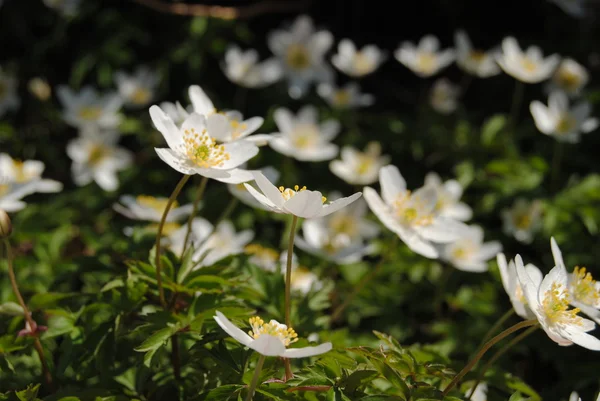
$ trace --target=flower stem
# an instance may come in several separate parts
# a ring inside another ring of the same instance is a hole
[[[483,367],[480,372],[475,384],[472,388],[472,390],[468,396],[467,401],[471,399],[475,390],[482,380],[489,367],[505,353],[511,348],[531,334],[539,328],[539,326],[535,326],[531,327],[514,338],[493,355],[487,363]]]
[[[251,401],[253,398],[254,393],[259,381],[260,375],[266,356],[265,356],[261,354],[258,360],[257,364],[255,368],[255,372],[252,379],[251,383],[248,389],[248,392],[246,397],[246,401]]]
[[[157,283],[159,294],[160,303],[165,308],[167,307],[162,282],[161,259],[161,242],[162,234],[165,222],[172,205],[184,186],[191,176],[189,175],[184,175],[180,180],[169,198],[159,224],[157,234],[155,246],[155,262],[157,277]]]
[[[196,194],[193,204],[192,212],[188,218],[187,225],[187,229],[183,245],[183,249],[180,258],[182,258],[185,254],[187,247],[190,235],[191,235],[192,227],[193,220],[196,214],[201,200],[205,191],[208,181],[208,177],[203,176],[198,188]]]
[[[291,223],[289,237],[287,255],[286,273],[285,280],[285,323],[288,327],[291,327],[291,279],[292,261],[294,244],[295,234],[298,217],[294,215]]]
[[[537,319],[533,319],[520,322],[514,325],[500,333],[487,342],[479,351],[455,377],[446,387],[443,391],[441,395],[446,396],[459,382],[475,365],[491,347],[509,335],[523,328],[540,324]]]
[[[35,331],[34,331],[37,325],[34,321],[28,308],[19,290],[14,269],[12,248],[8,239],[6,237],[3,242],[6,248],[7,254],[8,274],[12,289],[20,305],[24,312],[24,317],[31,330],[33,331],[34,339],[34,347],[39,357],[42,367],[43,376],[48,388],[53,391],[53,380],[46,361],[41,343]]]
[[[494,334],[514,313],[514,309],[510,308],[505,314],[501,316],[487,332],[484,336],[481,342],[477,348],[481,348]]]

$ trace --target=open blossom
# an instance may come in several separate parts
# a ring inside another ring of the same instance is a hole
[[[264,270],[271,272],[276,272],[280,271],[279,258],[279,253],[277,250],[254,243],[247,245],[244,249],[244,253],[249,256],[248,261]]]
[[[390,157],[386,155],[381,155],[381,145],[377,142],[369,142],[364,152],[358,150],[349,146],[343,147],[341,151],[341,160],[335,160],[330,163],[330,169],[334,174],[348,183],[354,185],[368,185],[377,181],[378,175],[381,168],[389,163]]]
[[[483,229],[475,224],[465,229],[462,236],[457,240],[448,244],[443,246],[441,253],[441,259],[446,260],[459,270],[471,272],[484,272],[488,270],[488,261],[498,254],[502,249],[501,245],[498,241],[483,242],[484,236]]]
[[[167,141],[168,148],[156,148],[157,155],[166,163],[180,173],[190,175],[197,174],[220,181],[228,183],[238,183],[247,181],[251,178],[248,172],[236,169],[258,153],[258,147],[254,144],[244,140],[221,144],[218,144],[216,139],[212,137],[205,116],[193,112],[183,123],[180,128],[174,123],[172,119],[157,106],[151,106],[150,113],[153,123]]]
[[[42,178],[42,174],[45,168],[44,163],[36,160],[28,160],[22,161],[14,159],[9,155],[5,153],[0,153],[0,176],[5,182],[9,182],[21,184],[29,184],[29,187],[32,192],[40,192],[44,193],[57,192],[61,191],[63,187],[62,183],[54,180],[46,179]]]
[[[225,53],[225,59],[221,66],[225,74],[230,81],[244,87],[251,88],[258,88],[267,86],[279,80],[283,73],[281,65],[275,58],[271,58],[262,62],[258,62],[258,52],[253,49],[242,51],[238,46],[230,46]]]
[[[243,253],[246,246],[254,236],[253,230],[245,230],[237,233],[232,222],[227,220],[222,222],[215,228],[214,232],[195,248],[193,260],[199,264],[195,268],[212,265],[221,260],[229,256]]]
[[[277,213],[290,214],[307,219],[321,217],[328,215],[350,204],[356,200],[362,195],[360,192],[347,197],[341,198],[329,203],[321,192],[308,190],[304,187],[295,186],[294,189],[281,187],[277,188],[260,172],[254,171],[252,174],[260,192],[248,184],[244,184],[249,192],[261,203],[266,206],[272,211]]]
[[[140,195],[135,197],[131,195],[122,195],[117,203],[113,204],[113,209],[119,213],[130,219],[153,222],[160,222],[168,202],[168,198],[148,196],[149,195]],[[174,202],[166,218],[166,222],[176,222],[188,216],[191,212],[193,208],[192,204],[181,206]]]
[[[63,113],[63,119],[70,125],[74,127],[83,129],[91,127],[98,127],[104,129],[114,129],[121,123],[121,116],[117,113],[121,107],[123,102],[120,96],[116,93],[112,92],[102,95],[98,94],[94,88],[90,86],[83,87],[79,92],[75,92],[66,86],[62,85],[57,88],[57,95],[64,108]]]
[[[8,111],[18,109],[20,102],[17,92],[17,88],[18,82],[13,75],[3,71],[0,66],[0,118]]]
[[[328,342],[314,347],[294,348],[287,348],[292,344],[298,340],[296,332],[291,328],[274,320],[266,323],[258,317],[252,317],[249,321],[251,329],[247,334],[236,326],[220,312],[216,311],[215,320],[222,329],[228,334],[243,345],[265,356],[269,356],[289,358],[299,358],[319,355],[327,352],[332,349],[332,344]]]
[[[473,48],[471,41],[465,32],[461,30],[455,33],[456,59],[457,65],[464,71],[480,78],[485,78],[498,75],[501,71],[496,61],[496,55],[494,51],[489,51],[487,52]]]
[[[557,140],[563,142],[574,143],[579,142],[581,134],[588,133],[594,130],[598,127],[598,119],[590,117],[591,111],[591,107],[588,102],[582,101],[572,107],[569,106],[569,101],[567,95],[563,92],[555,92],[550,93],[547,106],[538,101],[531,102],[530,106],[530,110],[538,130],[544,134],[552,136]]]
[[[517,275],[515,262],[511,260],[507,263],[506,257],[503,253],[499,253],[496,257],[499,270],[503,286],[510,300],[516,314],[524,319],[533,319],[535,316],[529,307]],[[525,271],[531,279],[534,284],[539,285],[543,279],[543,275],[539,268],[532,264],[527,264],[525,267]]]
[[[333,107],[341,109],[349,109],[369,106],[374,103],[374,95],[361,93],[359,85],[353,82],[351,82],[342,87],[337,87],[331,84],[325,83],[318,86],[317,91],[320,96],[330,105]]]
[[[458,99],[461,92],[459,86],[454,84],[445,78],[440,78],[435,81],[431,90],[430,97],[430,103],[432,108],[437,112],[444,115],[448,115],[454,112],[458,106]]]
[[[117,71],[115,74],[115,80],[119,93],[127,105],[135,107],[140,107],[148,105],[152,101],[155,96],[157,87],[159,82],[159,78],[158,73],[146,67],[139,67],[134,74],[130,75],[122,71]]]
[[[432,188],[436,191],[437,202],[434,211],[441,216],[460,221],[466,221],[472,218],[472,209],[465,203],[459,201],[463,193],[463,189],[460,183],[453,179],[448,180],[444,182],[441,180],[440,176],[433,172],[426,174],[424,186]]]
[[[300,293],[302,295],[306,295],[312,290],[319,290],[322,288],[323,284],[319,279],[317,275],[304,266],[296,266],[298,267],[292,268],[290,280],[291,280],[291,291]]]
[[[404,41],[394,54],[396,59],[411,70],[420,77],[429,77],[434,75],[452,63],[455,59],[455,55],[454,50],[448,49],[440,51],[440,44],[438,39],[432,35],[427,35],[421,39],[419,43],[416,47],[413,43]]]
[[[555,54],[544,58],[541,49],[536,46],[530,46],[526,51],[522,51],[516,39],[512,37],[506,37],[502,43],[502,52],[497,58],[497,62],[506,73],[519,80],[526,83],[538,83],[547,79],[552,75],[560,60],[559,56]]]
[[[571,96],[576,96],[580,94],[582,90],[587,84],[589,80],[589,74],[586,68],[584,67],[576,61],[570,58],[564,58],[561,62],[552,77],[549,83],[548,88],[550,92],[557,90],[561,90]]]
[[[243,203],[251,207],[266,210],[271,210],[258,201],[256,199],[252,194],[250,194],[243,183],[238,184],[228,184],[227,187],[230,193]],[[258,170],[271,182],[277,182],[279,178],[280,174],[274,167],[268,166]],[[247,185],[253,185],[250,181]]]
[[[352,77],[361,77],[372,73],[385,61],[386,57],[385,53],[375,45],[369,45],[365,46],[359,51],[350,39],[342,39],[338,46],[338,52],[332,56],[332,64],[340,71]]]
[[[24,209],[27,204],[20,199],[35,192],[35,186],[30,183],[19,183],[8,181],[0,176],[0,209],[1,209],[7,212],[15,212]]]
[[[324,30],[315,32],[311,18],[306,15],[300,15],[288,30],[277,30],[269,34],[268,39],[269,48],[279,60],[283,67],[284,75],[288,81],[290,97],[298,98],[303,96],[312,82],[331,82],[334,73],[325,61],[325,54],[330,48],[333,42],[333,37],[331,33]]]
[[[164,232],[166,236],[163,240],[168,248],[176,255],[182,255],[184,248],[186,237],[188,241],[186,249],[193,249],[193,246],[198,247],[214,232],[214,226],[207,220],[200,217],[193,217],[190,233],[188,237],[188,228],[187,224],[181,225],[170,223],[166,223]]]
[[[269,144],[276,151],[282,154],[296,159],[302,161],[321,161],[330,160],[336,156],[339,150],[338,146],[330,142],[336,137],[340,130],[340,125],[338,121],[331,119],[323,122],[319,124],[316,107],[311,106],[305,106],[294,116],[287,108],[280,108],[274,111],[274,118],[280,132],[280,136],[273,138]]]
[[[463,224],[450,218],[438,215],[435,211],[437,200],[437,193],[435,189],[426,186],[421,188],[413,193],[406,188],[406,183],[397,167],[389,165],[381,168],[379,174],[381,189],[381,196],[373,189],[369,187],[364,188],[365,199],[370,208],[384,225],[399,236],[402,241],[406,243],[409,248],[420,255],[430,258],[439,258],[439,253],[434,244],[447,243],[459,240],[467,227]]]
[[[535,233],[541,228],[542,222],[542,206],[540,201],[535,200],[530,202],[522,198],[518,198],[510,209],[506,209],[502,211],[503,229],[506,234],[512,236],[518,241],[524,243],[532,243]]]

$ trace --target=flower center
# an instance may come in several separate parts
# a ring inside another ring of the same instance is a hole
[[[576,314],[581,310],[577,308],[569,310],[569,296],[568,292],[563,285],[553,283],[550,289],[545,294],[541,307],[545,315],[548,322],[552,324],[582,325],[582,318]]]
[[[350,103],[351,97],[350,93],[346,90],[340,89],[335,92],[333,96],[333,104],[337,106],[346,106]]]
[[[297,126],[291,134],[291,140],[295,147],[301,149],[305,149],[314,148],[319,142],[319,130],[312,124],[302,124]]]
[[[282,324],[273,319],[269,323],[265,323],[260,317],[256,316],[249,319],[252,330],[247,333],[253,338],[257,339],[262,335],[269,335],[278,338],[282,343],[286,347],[298,340],[296,332],[292,328],[288,328],[285,324]]]
[[[310,55],[307,49],[304,45],[300,44],[293,44],[288,47],[286,58],[287,63],[289,67],[295,70],[303,70],[311,66],[311,62]]]
[[[109,154],[109,149],[101,144],[95,144],[91,146],[89,151],[88,162],[91,165],[96,165],[102,162]]]
[[[247,129],[247,124],[244,123],[240,121],[234,119],[230,119],[230,125],[232,129],[232,139],[237,139],[242,133],[244,131]]]
[[[462,260],[469,259],[474,252],[474,247],[470,244],[463,244],[461,245],[455,246],[453,250],[452,251],[452,257],[457,260]]]
[[[522,230],[526,230],[527,229],[531,226],[532,220],[530,216],[526,214],[520,214],[513,217],[515,227]]]
[[[565,114],[560,117],[556,127],[556,132],[560,134],[566,134],[571,132],[575,129],[577,125],[577,120],[569,114]]]
[[[145,88],[139,88],[135,90],[135,91],[130,97],[130,101],[135,104],[138,105],[144,105],[148,103],[151,99],[152,95],[151,91]]]
[[[433,221],[433,215],[424,211],[423,209],[425,205],[422,202],[411,195],[411,191],[407,191],[403,194],[400,194],[395,201],[393,206],[396,212],[397,218],[404,224],[421,226],[430,225]]]
[[[592,277],[591,273],[586,271],[586,267],[575,267],[572,277],[571,288],[571,293],[576,300],[584,304],[596,307],[600,302],[600,292],[597,287],[596,282]]]
[[[356,171],[359,175],[363,175],[369,172],[375,163],[374,159],[368,155],[364,154],[360,154],[358,157],[359,161]]]
[[[151,196],[141,195],[137,197],[136,196],[136,200],[139,205],[144,207],[149,208],[161,214],[163,213],[166,208],[168,202],[168,198],[156,198]],[[174,209],[178,207],[177,201],[173,201],[172,208]]]
[[[261,259],[269,262],[273,262],[277,261],[279,256],[278,252],[271,248],[264,247],[258,244],[248,244],[244,249],[245,253],[249,255],[255,256]]]
[[[96,121],[100,117],[102,113],[102,109],[99,107],[91,106],[87,106],[89,107],[83,107],[79,110],[78,115],[81,119],[88,121]]]
[[[354,58],[354,69],[359,75],[363,75],[369,73],[373,70],[373,66],[374,64],[373,60],[368,57],[361,52],[357,52]]]
[[[486,53],[482,51],[476,50],[474,50],[470,52],[469,56],[470,60],[478,64],[484,61],[486,57]]]
[[[344,213],[334,213],[329,220],[328,224],[331,231],[335,235],[343,234],[351,238],[356,236],[358,233],[358,228],[354,218]]]
[[[14,178],[15,182],[19,183],[23,183],[28,181],[34,178],[31,174],[27,174],[24,168],[24,162],[18,160],[14,160],[13,163],[13,169],[15,177]]]
[[[307,188],[306,186],[300,187],[298,186],[300,185],[296,185],[295,184],[294,189],[288,188],[281,186],[278,188],[282,195],[285,201],[289,200],[299,192],[306,190]],[[325,203],[327,199],[325,196],[322,196],[322,202]]]
[[[207,134],[206,130],[204,130],[200,133],[196,132],[194,128],[184,130],[184,140],[187,156],[194,164],[201,168],[211,168],[217,166],[223,166],[224,162],[230,159],[230,155],[227,151],[226,153],[223,145],[218,145],[214,139]]]
[[[572,91],[578,89],[581,83],[581,77],[577,74],[570,71],[567,69],[563,68],[559,70],[559,71],[556,77],[556,80],[559,86],[563,87],[567,90]]]
[[[521,60],[521,64],[524,69],[528,72],[532,73],[538,70],[538,65],[539,64],[527,57],[523,57]]]
[[[417,61],[417,65],[418,69],[424,72],[430,73],[434,71],[437,63],[437,58],[435,54],[430,52],[422,52],[418,54]]]

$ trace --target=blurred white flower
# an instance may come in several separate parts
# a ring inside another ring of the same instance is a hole
[[[28,91],[32,94],[38,99],[42,101],[45,101],[49,99],[52,93],[52,89],[48,83],[44,78],[39,77],[35,77],[30,79],[28,83]]]
[[[0,117],[2,117],[7,111],[12,110],[16,110],[20,104],[20,100],[17,93],[17,89],[18,81],[13,75],[6,72],[0,67]]]
[[[253,317],[249,319],[250,325],[252,330],[247,334],[236,326],[220,312],[216,311],[215,320],[222,329],[228,334],[243,345],[265,356],[272,356],[288,358],[299,358],[319,355],[327,352],[332,349],[332,344],[328,342],[315,347],[293,348],[287,348],[291,344],[298,340],[296,332],[291,328],[274,320],[266,323],[258,317]]]
[[[587,84],[589,80],[589,74],[586,68],[571,58],[564,58],[561,62],[553,75],[548,87],[548,92],[551,92],[555,90],[561,90],[572,96],[576,96],[580,94],[582,90]]]
[[[488,270],[488,261],[497,255],[502,249],[501,244],[497,241],[483,242],[484,238],[484,233],[482,228],[475,225],[471,225],[466,229],[458,240],[443,246],[441,253],[441,259],[449,262],[456,268],[463,271],[474,272],[484,272]]]
[[[575,143],[579,142],[581,134],[589,133],[597,128],[599,121],[595,118],[590,118],[591,110],[590,104],[586,101],[582,101],[572,107],[569,106],[569,99],[565,93],[556,91],[550,94],[548,100],[548,107],[538,101],[531,102],[530,109],[532,115],[536,126],[541,133],[554,137],[557,140],[562,142]]]
[[[101,132],[95,129],[88,129],[81,132],[79,137],[70,141],[67,146],[67,154],[73,161],[71,170],[74,182],[79,186],[83,186],[95,181],[104,191],[113,191],[118,188],[119,182],[117,173],[125,169],[131,165],[133,161],[133,154],[126,149],[116,146],[120,136],[112,131]]]
[[[524,243],[532,243],[535,233],[541,228],[542,222],[541,216],[542,214],[542,206],[540,201],[535,200],[530,202],[523,198],[519,198],[514,203],[510,209],[506,209],[502,211],[503,229],[506,235],[512,236],[518,241]]]
[[[292,268],[290,280],[291,280],[291,292],[298,292],[303,295],[308,294],[312,289],[316,290],[320,290],[322,287],[322,283],[319,279],[317,275],[312,272],[307,268],[302,266],[297,266],[299,267]]]
[[[213,233],[214,229],[213,225],[208,221],[200,217],[195,217],[192,222],[189,238],[187,233],[188,229],[187,224],[180,226],[174,223],[166,223],[164,232],[166,236],[165,241],[169,249],[176,255],[180,255],[183,253],[186,236],[188,237],[188,241],[186,249],[191,249],[190,245],[198,246],[202,243]]]
[[[472,387],[468,389],[465,393],[465,395],[469,397],[468,399],[472,401],[487,401],[487,396],[488,388],[487,383],[483,382],[480,382],[474,390]]]
[[[124,100],[126,105],[137,107],[142,107],[147,105],[154,99],[159,81],[159,76],[157,72],[142,66],[137,69],[134,74],[130,75],[122,71],[115,72],[115,80],[119,93]]]
[[[581,399],[579,396],[577,392],[573,392],[570,394],[569,401],[581,401]],[[595,401],[600,401],[600,395],[599,393]]]
[[[441,216],[460,221],[466,221],[471,219],[472,215],[472,209],[465,203],[459,201],[463,193],[463,189],[461,185],[458,181],[452,179],[442,182],[441,177],[432,171],[425,176],[424,186],[432,188],[436,191],[437,198],[437,202],[435,206],[434,211]]]
[[[340,125],[338,121],[330,119],[318,124],[317,108],[310,106],[305,106],[294,116],[287,108],[280,108],[274,111],[274,119],[280,132],[280,136],[273,138],[269,144],[275,151],[300,161],[320,161],[331,160],[337,155],[339,150],[338,146],[330,142],[336,137],[340,130]]]
[[[255,265],[267,271],[274,272],[280,272],[279,256],[280,258],[279,252],[272,248],[265,247],[259,244],[248,244],[244,249],[244,253],[250,256],[248,260],[250,263]]]
[[[168,198],[145,195],[134,196],[130,195],[122,195],[119,200],[120,203],[114,203],[113,209],[126,217],[133,220],[137,220],[155,222],[160,222],[168,202]],[[166,218],[166,222],[175,222],[180,220],[187,216],[192,212],[193,206],[191,203],[180,207],[175,200]]]
[[[57,89],[57,95],[64,108],[63,113],[63,119],[72,126],[80,129],[96,126],[103,129],[114,129],[121,123],[121,117],[118,112],[122,105],[122,100],[117,93],[111,92],[100,96],[92,86],[86,86],[76,93],[67,86],[61,85]]]
[[[389,165],[382,168],[379,173],[379,177],[381,188],[381,197],[373,188],[365,187],[364,192],[365,198],[370,208],[384,225],[399,236],[402,241],[406,243],[409,248],[420,255],[430,258],[439,258],[439,253],[434,244],[453,242],[461,238],[467,228],[464,224],[452,219],[436,214],[435,209],[437,202],[437,191],[430,187],[423,187],[413,193],[406,189],[406,183],[396,166]]]
[[[77,15],[81,1],[82,0],[43,0],[44,4],[48,7],[53,9],[65,16],[70,17]]]
[[[358,51],[355,45],[350,39],[342,39],[338,45],[338,52],[332,56],[332,64],[340,71],[352,77],[361,77],[372,73],[385,61],[386,57],[385,53],[375,45],[367,45]]]
[[[35,187],[32,182],[26,183],[18,183],[10,181],[0,177],[0,209],[10,213],[24,209],[26,207],[26,203],[21,200],[25,196],[35,193]]]
[[[498,75],[501,71],[496,61],[496,51],[489,51],[487,52],[473,48],[472,44],[467,34],[464,31],[460,30],[455,33],[456,61],[457,65],[464,71],[480,78],[485,78]]]
[[[246,245],[251,241],[255,233],[251,230],[245,230],[237,233],[232,222],[226,220],[221,222],[215,229],[213,233],[195,248],[193,260],[198,263],[195,268],[212,265],[221,260],[229,256],[243,253]]]
[[[430,103],[432,108],[437,112],[444,115],[448,115],[454,112],[458,106],[458,98],[461,92],[460,87],[452,83],[447,78],[440,78],[435,81],[432,87],[430,94]]]
[[[306,92],[310,83],[331,82],[333,76],[333,72],[326,62],[324,56],[333,43],[333,37],[331,33],[324,30],[315,32],[311,18],[305,14],[297,17],[289,30],[277,30],[270,33],[268,37],[269,48],[280,61],[289,85],[289,93],[291,97],[296,98],[302,97]]]
[[[332,202],[328,203],[326,198],[320,192],[308,190],[304,187],[300,188],[297,184],[294,189],[281,187],[277,188],[259,171],[253,171],[252,174],[260,192],[248,184],[244,184],[247,190],[261,203],[276,213],[289,214],[308,219],[322,217],[330,214],[350,204],[358,199],[362,194],[359,192],[347,197],[338,199]]]
[[[396,59],[420,77],[429,77],[436,74],[441,70],[451,64],[455,59],[455,52],[451,49],[440,51],[440,44],[438,39],[432,35],[427,35],[421,39],[419,43],[416,47],[413,43],[406,41],[401,44],[394,54]]]
[[[334,174],[348,183],[354,185],[368,185],[377,181],[378,175],[381,168],[389,163],[390,157],[386,155],[381,155],[381,145],[377,142],[369,142],[363,152],[349,146],[343,147],[341,151],[341,160],[335,160],[330,163],[330,169]]]
[[[516,265],[512,259],[508,264],[504,253],[499,253],[496,257],[499,270],[503,286],[510,300],[516,314],[524,319],[530,319],[535,318],[535,316],[529,307],[520,283],[517,276]],[[543,275],[539,268],[532,264],[527,264],[524,269],[528,275],[535,284],[538,285],[542,282]]]
[[[190,114],[194,112],[192,104],[185,108],[178,102],[174,103],[170,102],[161,102],[159,106],[173,121],[178,127],[182,125],[184,121],[188,118]]]
[[[369,106],[374,103],[374,96],[370,94],[366,94],[362,93],[358,84],[353,82],[351,82],[339,88],[331,84],[325,83],[319,85],[317,89],[318,94],[330,105],[333,107],[341,109],[349,109]]]
[[[562,9],[566,13],[576,18],[580,18],[584,17],[586,12],[585,7],[585,0],[547,0],[554,3]]]
[[[249,193],[243,183],[239,184],[228,184],[227,187],[230,193],[233,195],[243,203],[251,207],[266,210],[271,210],[258,201],[257,201],[255,197]],[[260,170],[270,182],[276,182],[279,178],[280,173],[274,168],[270,166],[261,169]],[[247,184],[254,187],[251,182]]]
[[[28,184],[28,188],[33,192],[40,192],[44,193],[57,192],[61,191],[63,187],[62,183],[54,180],[46,179],[42,179],[42,174],[45,168],[44,163],[36,160],[28,160],[22,161],[14,159],[9,155],[5,153],[0,153],[0,176],[5,183],[8,182],[20,184]]]
[[[262,62],[258,63],[258,52],[253,49],[242,51],[238,46],[230,46],[225,53],[225,59],[221,66],[227,78],[232,82],[241,86],[249,88],[258,88],[267,86],[279,80],[283,74],[282,67],[277,59],[271,58]]]
[[[502,43],[502,53],[497,56],[497,62],[505,72],[520,81],[527,83],[538,83],[547,79],[553,74],[555,69],[560,61],[560,57],[554,54],[545,58],[540,48],[536,46],[530,46],[526,51],[522,51],[516,39],[512,37],[506,37]]]

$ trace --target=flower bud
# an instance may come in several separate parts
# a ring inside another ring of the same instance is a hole
[[[7,213],[2,209],[0,209],[0,239],[3,239],[9,237],[12,232],[12,225],[11,220]]]

